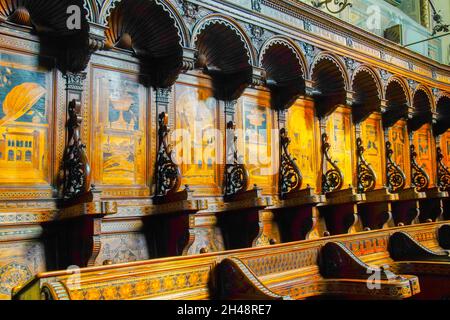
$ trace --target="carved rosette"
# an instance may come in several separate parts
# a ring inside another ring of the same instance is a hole
[[[363,145],[362,139],[358,137],[356,141],[357,143],[357,170],[358,192],[362,193],[374,190],[376,185],[376,175],[371,166],[365,159],[364,156],[365,149]]]
[[[437,147],[437,176],[438,186],[447,192],[450,188],[450,172],[447,167],[443,162],[444,156],[440,147]]]
[[[323,163],[331,166],[332,167],[322,174],[322,192],[325,193],[330,192],[337,191],[341,189],[343,185],[343,175],[336,163],[336,161],[333,161],[329,153],[331,146],[328,140],[328,136],[325,132],[322,135],[322,143]]]
[[[395,162],[392,158],[394,153],[391,142],[387,141],[386,144],[386,157],[387,161],[386,165],[387,175],[387,185],[390,193],[397,193],[405,188],[406,184],[406,176],[402,170]]]
[[[174,153],[171,146],[168,141],[170,130],[168,127],[168,116],[165,112],[159,113],[159,128],[158,132],[159,144],[156,165],[156,183],[155,196],[165,196],[177,192],[181,184],[181,172],[174,160]]]
[[[280,130],[280,160],[279,179],[280,193],[284,194],[300,190],[302,183],[303,178],[299,169],[296,163],[296,158],[293,158],[289,152],[288,148],[291,141],[287,134],[285,127]]]
[[[429,184],[429,178],[426,172],[421,168],[417,162],[417,153],[414,146],[413,143],[410,147],[411,165],[411,172],[412,184],[416,187],[419,192],[424,190],[428,188]]]
[[[247,190],[249,182],[249,175],[247,169],[238,155],[237,146],[237,140],[238,138],[235,133],[235,125],[233,121],[229,121],[227,124],[227,162],[225,170],[225,190],[224,192],[225,196],[229,196],[234,195],[245,192]]]
[[[63,179],[62,196],[65,199],[72,199],[87,193],[90,189],[90,177],[91,171],[87,156],[85,144],[82,143],[81,138],[80,129],[82,121],[82,117],[78,114],[81,107],[81,102],[74,99],[69,103],[68,112],[69,117],[67,125],[68,129],[68,141],[63,161],[63,169],[61,174]]]

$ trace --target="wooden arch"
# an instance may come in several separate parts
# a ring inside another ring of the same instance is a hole
[[[192,44],[198,51],[197,67],[201,68],[204,72],[212,77],[215,97],[220,100],[233,100],[237,99],[251,82],[252,78],[253,67],[255,64],[255,51],[250,41],[244,31],[231,19],[217,14],[213,14],[202,19],[196,26],[193,31]]]
[[[426,123],[433,123],[433,114],[435,113],[435,109],[433,96],[431,92],[427,87],[423,85],[419,85],[416,89],[413,95],[412,101],[413,113],[412,119],[410,119],[410,129],[414,131],[418,129]]]
[[[89,26],[85,15],[81,14],[81,28],[68,28],[67,23],[70,17],[67,11],[69,7],[75,5],[80,9],[84,8],[84,4],[83,0],[0,0],[0,23],[12,23],[30,28],[40,37],[41,55],[46,56],[52,56],[56,58],[56,65],[63,73],[70,72],[79,72],[85,69],[90,57],[89,46]]]
[[[306,61],[298,47],[291,41],[283,37],[275,37],[270,39],[263,45],[259,59],[259,66],[265,70],[267,84],[271,91],[272,105],[276,110],[284,109],[288,109],[295,101],[299,96],[305,94],[305,85]]]
[[[352,88],[354,92],[353,115],[354,121],[357,123],[362,121],[372,113],[377,111],[381,112],[381,102],[383,95],[383,90],[381,80],[376,72],[370,67],[366,65],[361,65],[354,71],[352,79]]]
[[[450,127],[450,93],[442,92],[438,97],[436,101],[436,105],[437,119],[436,124],[434,128],[434,133],[438,136],[446,132]]]
[[[385,89],[385,98],[387,102],[387,106],[386,111],[383,115],[383,123],[386,128],[390,127],[396,123],[400,118],[408,119],[410,113],[411,107],[411,95],[409,89],[409,87],[404,79],[397,76],[391,76],[387,82]]]
[[[340,58],[329,52],[321,52],[315,59],[311,66],[311,78],[313,82],[313,93],[319,117],[323,117],[331,113],[337,105],[344,105],[347,101],[347,92],[350,87],[349,77],[347,73],[344,65]]]
[[[146,82],[150,85],[156,87],[167,87],[173,84],[181,71],[183,60],[183,37],[179,29],[181,29],[168,11],[166,6],[159,1],[139,0],[124,0],[110,3],[111,10],[106,10],[110,14],[106,18],[108,28],[105,31],[106,40],[105,49],[117,49],[132,50],[141,62],[141,73],[147,76]]]

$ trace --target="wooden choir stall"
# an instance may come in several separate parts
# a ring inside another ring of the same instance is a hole
[[[272,1],[194,0],[0,0],[0,299],[99,300],[126,299],[448,299],[450,295],[450,170],[450,68],[342,21],[300,1],[280,0]],[[81,9],[80,27],[67,28],[67,7],[72,5]]]

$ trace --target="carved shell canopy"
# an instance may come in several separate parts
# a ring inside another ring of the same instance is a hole
[[[319,117],[325,116],[329,112],[338,104],[346,104],[346,89],[348,86],[346,80],[345,68],[338,62],[338,60],[330,55],[321,55],[314,63],[311,70],[314,92],[314,96],[318,110]]]
[[[70,16],[67,12],[69,6],[76,5],[80,8],[83,8],[83,0],[0,0],[0,23],[7,21],[16,24],[31,27],[34,29],[41,39],[41,51],[48,55],[56,57],[57,61],[57,65],[63,72],[68,71],[77,72],[82,71],[85,67],[89,58],[88,45],[89,34],[88,36],[89,26],[83,11],[81,11],[81,29],[71,29],[66,26]]]
[[[250,43],[243,32],[235,25],[232,22],[216,17],[205,19],[194,32],[193,44],[198,49],[198,58],[197,65],[212,77],[216,98],[223,100],[233,100],[238,98],[249,84],[252,76],[253,52]]]
[[[411,120],[410,118],[410,129],[414,131],[420,128],[423,124],[427,123],[431,123],[432,119],[432,111],[433,111],[431,103],[432,99],[430,94],[426,90],[424,87],[419,87],[414,94],[413,99],[413,115]]]
[[[305,94],[304,66],[306,66],[299,50],[290,43],[284,40],[278,39],[274,39],[266,44],[263,49],[261,55],[261,60],[260,64],[266,72],[267,79],[267,83],[272,93],[272,106],[277,109],[286,109],[290,107],[300,95]]]
[[[132,50],[141,61],[143,69],[143,73],[149,75],[151,85],[159,87],[165,87],[171,85],[175,80],[178,75],[182,65],[182,56],[183,52],[180,34],[175,22],[163,6],[154,1],[144,0],[122,0],[111,12],[108,22],[108,28],[106,31],[106,47],[110,49],[115,48],[128,50]]]
[[[353,115],[356,122],[361,121],[375,111],[380,111],[382,94],[381,89],[381,84],[379,79],[371,69],[363,66],[355,71],[353,78],[353,82],[352,86],[354,93]]]
[[[383,114],[383,119],[386,127],[390,127],[401,118],[408,118],[409,92],[405,83],[399,78],[393,77],[389,81],[386,87],[385,95],[387,102],[387,109],[385,114]]]
[[[442,95],[437,102],[437,112],[438,114],[437,123],[435,127],[435,134],[438,135],[445,133],[450,127],[450,95]]]

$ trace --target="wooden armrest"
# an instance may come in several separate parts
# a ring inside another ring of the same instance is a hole
[[[390,237],[389,244],[389,251],[392,258],[396,261],[419,261],[450,262],[450,257],[448,253],[444,252],[440,253],[430,250],[414,239],[406,232],[396,232]]]
[[[251,270],[239,259],[235,257],[231,257],[223,260],[219,268],[219,299],[233,299],[268,300],[291,300],[290,296],[282,296],[275,293],[265,286]]]

